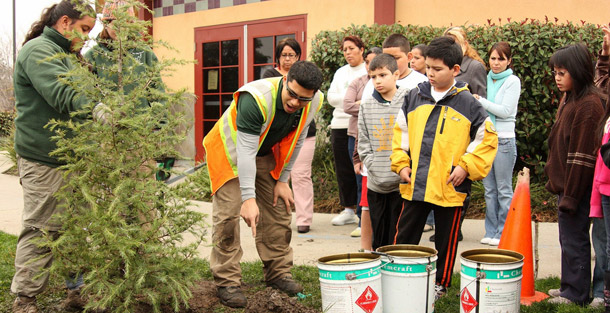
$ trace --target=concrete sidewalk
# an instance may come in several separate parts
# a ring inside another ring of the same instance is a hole
[[[356,225],[336,226],[331,226],[331,220],[334,215],[315,213],[310,233],[302,234],[297,233],[293,215],[293,233],[292,244],[295,264],[302,264],[315,266],[318,258],[329,255],[348,252],[356,252],[359,248],[359,238],[353,238],[349,235]],[[19,233],[21,226],[21,213],[23,206],[23,196],[18,177],[4,174],[0,174],[0,202],[0,230],[15,235]],[[556,223],[539,223],[539,264],[538,277],[560,276],[560,248],[558,238],[558,227]],[[484,236],[484,220],[467,220],[463,224],[464,240],[459,243],[458,254],[456,261],[455,272],[459,272],[460,266],[459,254],[464,251],[474,249],[489,248],[489,246],[480,244],[479,240]],[[242,219],[241,226],[241,239],[244,252],[242,261],[255,261],[258,257],[251,232]],[[212,208],[211,203],[193,201],[193,210],[207,214],[207,221],[210,226]],[[208,259],[211,248],[211,235],[208,235],[208,243],[199,248],[200,257]],[[12,164],[5,154],[0,151],[0,173],[10,168]],[[423,234],[421,245],[434,248],[434,244],[427,239],[433,232]]]

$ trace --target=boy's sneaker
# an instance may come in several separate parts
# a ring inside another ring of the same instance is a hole
[[[557,304],[569,304],[573,303],[572,301],[568,299],[561,296],[557,296],[559,297],[555,297],[549,300],[548,299],[548,303]]]
[[[303,291],[303,287],[289,276],[284,277],[276,279],[265,283],[268,286],[277,289],[291,296],[293,296],[298,293]]]
[[[232,308],[245,308],[247,304],[247,300],[242,291],[240,287],[231,286],[227,287],[217,287],[217,295],[221,303]]]
[[[443,286],[439,285],[435,285],[435,302],[439,300],[442,297],[446,295],[447,291],[447,289]]]
[[[461,231],[461,229],[458,235],[458,241],[462,241],[463,239],[463,235]],[[430,242],[435,242],[435,236],[434,234],[429,238]]]
[[[426,224],[425,225],[423,231],[424,232],[428,232],[434,230],[434,225]]]
[[[345,225],[348,224],[358,223],[358,219],[357,215],[352,211],[354,210],[343,210],[338,216],[334,217],[331,221],[332,225],[339,226]]]
[[[360,237],[361,235],[361,227],[357,227],[357,228],[353,230],[350,234],[351,237]]]
[[[490,246],[498,246],[500,242],[500,239],[494,238],[495,239],[491,239],[489,243]]]
[[[39,311],[36,304],[36,298],[34,297],[17,296],[13,304],[12,308],[12,312],[15,313],[38,313]]]
[[[552,297],[560,297],[561,295],[560,289],[551,289],[549,290],[548,291],[548,295]]]
[[[590,307],[595,308],[601,308],[605,306],[604,298],[602,297],[595,297],[589,305]]]

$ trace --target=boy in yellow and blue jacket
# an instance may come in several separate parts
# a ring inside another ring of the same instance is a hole
[[[497,134],[485,110],[468,90],[466,82],[455,82],[455,76],[460,73],[460,66],[463,56],[460,46],[450,37],[441,37],[433,40],[425,53],[427,71],[429,82],[420,83],[417,88],[410,91],[397,117],[392,144],[391,167],[401,178],[400,192],[404,202],[398,221],[395,244],[419,244],[428,213],[433,209],[436,225],[436,234],[435,246],[438,252],[436,280],[436,294],[437,298],[445,294],[451,283],[451,278],[457,250],[460,219],[465,198],[470,192],[471,181],[483,179],[490,170],[497,151]]]

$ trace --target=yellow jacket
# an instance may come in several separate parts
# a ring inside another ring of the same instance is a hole
[[[407,96],[395,123],[392,145],[391,169],[398,174],[405,167],[412,168],[411,183],[401,183],[400,190],[402,197],[407,200],[428,202],[443,207],[460,207],[470,191],[471,181],[482,179],[489,173],[497,151],[497,134],[489,117],[478,101],[470,94],[465,83],[457,82],[440,101],[435,102],[430,92],[431,86],[429,82],[419,83],[418,88],[411,90]],[[469,174],[462,184],[456,187],[446,182],[454,168],[459,165]]]

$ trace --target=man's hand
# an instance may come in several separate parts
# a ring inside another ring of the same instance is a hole
[[[401,169],[399,173],[399,175],[402,181],[407,183],[411,183],[411,174],[412,170],[410,167],[406,167],[402,169]]]
[[[259,218],[259,210],[258,206],[256,202],[256,198],[250,198],[242,203],[240,215],[251,229],[252,229],[252,233],[253,237],[256,237],[256,226],[258,222]]]
[[[357,163],[355,164],[354,165],[354,171],[357,175],[361,175],[362,165],[362,163]]]
[[[277,205],[278,198],[281,198],[285,203],[287,213],[291,215],[293,204],[294,206],[294,200],[292,191],[287,183],[278,181],[274,188],[274,195],[273,206]]]
[[[610,54],[610,24],[606,25],[605,24],[602,28],[603,34],[603,41],[601,55],[606,56]]]
[[[467,176],[468,172],[461,167],[459,165],[455,167],[447,181],[447,184],[452,183],[454,187],[460,185],[464,180]]]

